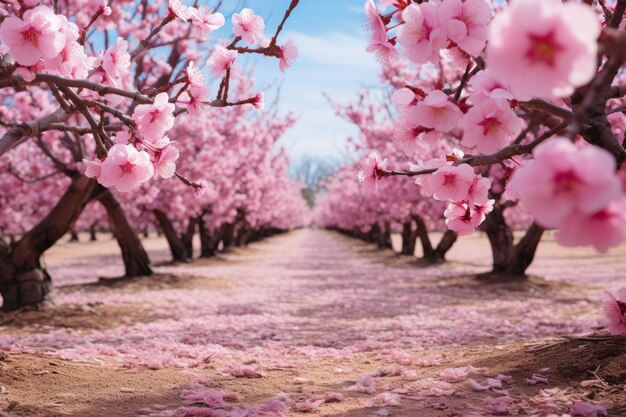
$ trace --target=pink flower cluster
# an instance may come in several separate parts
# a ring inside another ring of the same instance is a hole
[[[165,134],[174,124],[174,115],[175,105],[169,102],[167,93],[160,93],[155,98],[153,104],[138,105],[132,114],[137,126],[136,134],[131,134],[125,131],[118,133],[115,145],[108,151],[108,155],[102,162],[96,161],[84,161],[87,166],[84,174],[91,178],[96,178],[104,187],[113,187],[121,192],[132,191],[156,175],[163,178],[171,178],[175,173],[177,160],[179,156],[179,151]]]
[[[0,39],[5,45],[9,53],[21,67],[16,70],[15,74],[20,75],[27,81],[33,81],[35,73],[45,71],[75,78],[85,78],[93,63],[93,59],[86,56],[83,46],[78,43],[79,35],[79,28],[64,16],[60,15],[55,15],[52,9],[44,5],[40,5],[25,11],[21,17],[15,16],[7,16],[0,26]]]
[[[487,66],[498,79],[509,84],[514,95],[520,100],[527,100],[533,97],[555,98],[569,96],[576,87],[584,85],[596,74],[596,55],[598,50],[597,39],[600,33],[600,24],[596,15],[589,6],[574,2],[563,3],[559,0],[513,0],[509,8],[499,13],[490,26],[489,41],[487,49]]]
[[[471,234],[482,223],[493,208],[494,200],[490,200],[488,195],[491,184],[489,179],[476,174],[473,168],[466,164],[453,165],[438,159],[427,162],[428,167],[438,168],[433,174],[418,178],[416,182],[422,186],[422,193],[440,201],[448,202],[448,206],[445,212],[446,226],[461,235]],[[423,166],[413,164],[412,169],[421,170]]]
[[[472,56],[478,56],[485,47],[488,35],[488,26],[492,18],[492,10],[487,0],[442,0],[418,3],[413,3],[402,11],[402,19],[404,23],[399,30],[397,37],[399,43],[406,48],[406,56],[415,63],[436,62],[439,57],[439,51],[454,45],[452,49],[458,48],[462,53]]]
[[[621,182],[615,174],[616,164],[611,154],[600,148],[588,145],[579,146],[564,138],[554,138],[538,146],[533,152],[534,160],[525,163],[513,173],[510,183],[510,187],[538,223],[545,227],[558,229],[557,240],[560,244],[567,246],[592,246],[603,253],[610,247],[616,246],[626,239],[626,198],[624,198]]]
[[[359,182],[363,183],[364,187],[370,192],[378,190],[379,182],[381,177],[380,170],[384,170],[388,160],[381,160],[376,152],[372,152],[361,165],[362,168],[358,175]]]

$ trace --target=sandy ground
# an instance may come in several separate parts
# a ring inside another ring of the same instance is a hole
[[[299,409],[311,408],[309,415],[346,417],[388,415],[399,416],[542,415],[567,413],[575,400],[604,404],[610,416],[626,416],[626,340],[605,337],[601,331],[599,300],[601,291],[626,285],[623,270],[626,246],[600,256],[586,249],[560,249],[548,235],[530,272],[535,278],[524,284],[486,284],[473,281],[472,276],[488,269],[489,251],[486,239],[479,235],[461,240],[450,254],[451,263],[425,268],[413,260],[330,232],[303,230],[273,238],[217,257],[182,265],[169,265],[164,241],[154,236],[144,241],[156,266],[157,276],[126,282],[97,282],[98,278],[121,276],[122,270],[114,241],[106,236],[94,243],[59,243],[45,257],[56,284],[59,304],[50,310],[6,314],[0,318],[0,409],[0,417],[87,416],[255,416],[304,415]],[[501,386],[480,390],[471,380],[482,387],[500,374]],[[506,396],[506,407],[500,412],[489,405]],[[344,396],[341,402],[324,402],[331,392]],[[231,393],[224,402],[214,400],[215,393]]]

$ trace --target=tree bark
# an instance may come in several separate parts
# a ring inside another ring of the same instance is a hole
[[[417,235],[417,231],[412,228],[412,222],[408,221],[403,224],[402,237],[402,247],[401,254],[406,255],[413,256],[415,252]]]
[[[501,277],[505,279],[526,279],[526,271],[532,262],[544,231],[542,227],[534,223],[529,228],[522,239],[516,244],[514,244],[513,232],[506,222],[503,215],[505,208],[497,203],[492,212],[487,216],[482,228],[487,234],[491,245],[493,262],[493,267],[491,273],[484,275],[488,278]]]
[[[501,204],[496,204],[492,212],[488,215],[483,223],[482,230],[486,233],[489,240],[492,252],[493,266],[492,273],[506,273],[508,268],[511,251],[513,247],[514,239],[511,228],[507,225],[503,215],[504,209]]]
[[[447,253],[452,247],[458,238],[458,234],[451,230],[446,230],[439,243],[434,251],[428,259],[429,261],[439,263],[445,261],[445,257]]]
[[[182,241],[189,259],[193,259],[193,239],[195,232],[197,222],[197,218],[190,217],[188,221],[187,229],[182,237]]]
[[[40,258],[43,253],[67,233],[70,227],[76,220],[85,206],[89,202],[96,187],[96,182],[81,175],[73,177],[72,182],[64,194],[44,219],[42,220],[10,248],[5,244],[0,244],[0,292],[3,298],[2,311],[9,311],[18,309],[23,307],[41,305],[50,300],[52,287],[50,276],[41,265]]]
[[[423,259],[427,259],[433,255],[434,251],[428,232],[426,225],[422,217],[414,214],[413,218],[416,224],[416,231],[421,243],[423,252]]]
[[[206,258],[211,257],[216,255],[219,242],[219,237],[211,234],[206,228],[204,220],[201,216],[198,220],[198,227],[199,231],[201,248],[200,253],[200,258]]]
[[[186,248],[184,243],[177,233],[171,221],[163,211],[159,210],[153,210],[156,219],[166,238],[172,255],[173,261],[178,262],[186,262],[189,260],[187,248]]]
[[[96,225],[94,224],[92,225],[91,225],[89,230],[90,234],[90,242],[97,241],[97,234]]]
[[[531,264],[534,259],[535,254],[542,237],[545,229],[534,222],[524,236],[512,250],[509,262],[508,272],[513,275],[525,275],[527,269]]]
[[[128,221],[124,211],[115,197],[108,189],[103,189],[102,193],[97,197],[106,209],[110,224],[122,253],[122,257],[125,265],[125,277],[149,276],[153,274],[148,256],[137,234]]]
[[[70,242],[79,242],[79,236],[77,231],[73,229],[71,229],[70,232]]]

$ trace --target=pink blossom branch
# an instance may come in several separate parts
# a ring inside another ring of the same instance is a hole
[[[186,177],[178,172],[175,172],[175,176],[182,182],[186,185],[194,188],[195,189],[200,189],[204,186],[196,182],[194,182],[190,180]]]
[[[94,15],[91,19],[86,26],[84,26],[81,32],[81,34],[77,42],[81,45],[84,45],[86,39],[87,33],[89,29],[97,20],[104,12],[104,8],[100,8]],[[54,13],[58,13],[58,11]]]
[[[277,39],[283,28],[285,23],[290,16],[293,11],[297,6],[299,2],[299,0],[292,0],[290,5],[288,9],[286,10],[285,15],[284,15],[282,20],[278,26],[276,31],[270,42],[270,46],[272,46],[276,45]]]
[[[562,123],[557,126],[549,130],[528,144],[513,144],[503,148],[496,153],[485,155],[474,155],[457,159],[454,163],[455,165],[466,164],[473,166],[484,166],[491,165],[502,162],[513,157],[531,153],[534,148],[546,140],[565,129],[569,125],[566,123]],[[425,170],[413,171],[408,170],[402,171],[390,171],[378,169],[377,173],[380,177],[397,176],[406,176],[411,177],[435,173],[440,168],[430,168]]]
[[[570,120],[574,118],[574,112],[551,103],[542,99],[534,99],[524,102],[517,103],[522,107],[541,111],[558,117],[564,120]]]
[[[135,49],[130,53],[131,61],[137,58],[142,52],[148,48],[152,39],[159,33],[162,28],[175,19],[175,16],[168,12],[168,15],[164,17],[160,24],[153,28],[147,37],[143,39]]]
[[[96,92],[102,95],[112,94],[128,98],[143,104],[152,104],[154,99],[142,93],[130,91],[114,87],[106,86],[86,80],[77,80],[69,79],[54,75],[48,74],[36,74],[34,80],[29,82],[25,81],[22,77],[13,75],[0,81],[0,88],[10,87],[21,88],[31,85],[36,85],[42,83],[52,83],[59,87],[63,86],[67,87],[88,89]]]
[[[8,130],[0,139],[0,157],[9,150],[19,143],[22,138],[39,134],[46,127],[52,123],[61,123],[67,120],[72,113],[67,113],[61,108],[58,109],[50,114],[29,122],[21,123]]]

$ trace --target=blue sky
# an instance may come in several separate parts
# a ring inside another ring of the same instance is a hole
[[[366,53],[367,39],[363,31],[363,0],[302,0],[285,26],[278,43],[283,43],[291,37],[298,46],[300,57],[284,76],[278,70],[276,60],[254,58],[249,62],[243,62],[245,66],[257,64],[257,86],[261,88],[278,82],[282,84],[280,107],[282,112],[292,110],[299,118],[298,123],[281,140],[280,145],[284,146],[294,162],[304,155],[313,155],[336,159],[346,158],[345,141],[348,136],[357,134],[355,128],[337,117],[321,92],[326,92],[336,100],[346,102],[355,100],[357,91],[364,86],[376,84],[380,66],[372,55]],[[271,36],[291,0],[248,0],[247,5],[266,18],[266,35]],[[223,12],[228,12],[240,2],[233,0],[227,2]]]

